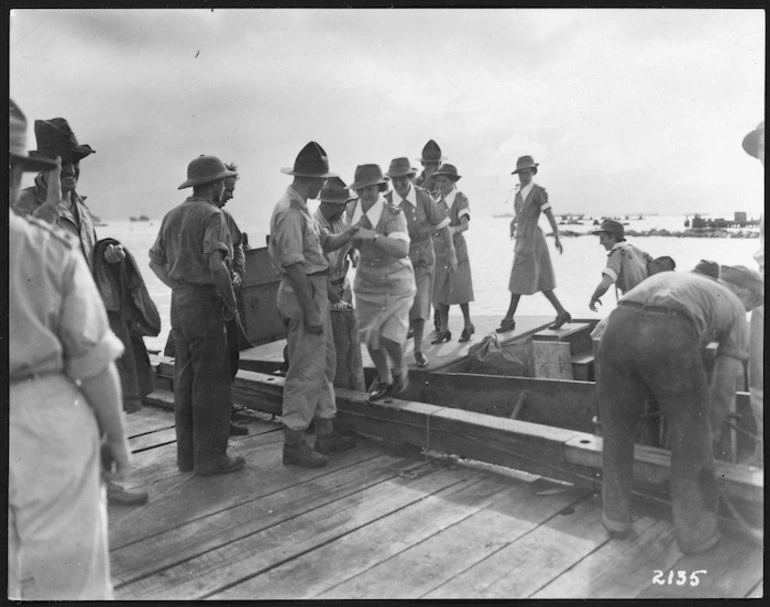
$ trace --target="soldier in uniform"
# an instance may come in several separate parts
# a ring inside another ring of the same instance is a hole
[[[611,284],[615,283],[617,289],[624,294],[633,288],[648,276],[648,263],[652,261],[652,257],[647,253],[628,243],[625,238],[623,225],[617,221],[604,220],[599,229],[592,232],[600,237],[600,243],[608,252],[607,266],[603,269],[601,282],[597,285],[589,303],[589,308],[596,313],[596,304],[601,305],[600,297],[605,294]]]
[[[423,368],[429,364],[422,350],[424,325],[430,313],[432,287],[436,260],[432,232],[436,232],[438,237],[442,242],[441,249],[451,272],[456,271],[457,263],[452,236],[449,230],[450,219],[445,211],[441,209],[431,195],[425,190],[412,184],[411,179],[414,173],[407,157],[401,157],[392,159],[387,175],[392,181],[394,191],[385,194],[386,200],[400,209],[406,218],[410,242],[409,249],[409,257],[412,263],[417,291],[410,313],[410,321],[414,339],[414,356],[418,367]]]
[[[54,225],[72,236],[93,274],[98,264],[95,255],[98,239],[90,209],[85,203],[86,197],[79,195],[76,190],[81,170],[81,161],[96,151],[87,144],[80,144],[67,120],[59,117],[46,120],[35,120],[34,127],[37,149],[30,154],[38,157],[61,158],[60,184],[52,184],[44,171],[37,175],[33,186],[23,189],[13,206],[15,212],[23,216],[32,216]],[[140,386],[129,330],[125,325],[118,334],[124,336],[124,353],[116,363],[120,374],[124,409],[129,413],[141,409],[141,397],[151,389]],[[145,504],[150,496],[146,491],[138,489],[128,489],[110,480],[107,484],[108,503],[112,505],[133,506]],[[117,264],[126,259],[126,253],[119,243],[104,246],[103,260],[108,264]],[[58,198],[49,195],[52,188],[61,194]],[[122,323],[126,322],[113,318],[113,322]]]
[[[232,378],[225,323],[236,318],[238,314],[230,269],[232,247],[225,217],[219,206],[226,178],[235,176],[216,156],[202,155],[188,164],[187,179],[177,189],[193,188],[192,195],[164,216],[155,242],[149,252],[151,268],[163,283],[172,288],[171,321],[176,351],[174,369],[174,402],[178,469],[203,476],[233,472],[241,469],[246,462],[242,456],[231,457],[227,454],[232,398]]]
[[[28,221],[9,212],[9,253],[8,276],[9,297],[8,514],[8,597],[13,600],[104,600],[112,598],[105,496],[99,473],[107,480],[125,479],[131,463],[131,454],[123,426],[121,390],[115,362],[124,347],[110,329],[104,305],[83,256],[76,250],[77,242],[35,218]],[[9,204],[16,200],[23,171],[47,171],[53,202],[59,201],[60,161],[26,156],[26,119],[12,100],[9,104],[9,141],[10,161]]]
[[[431,138],[423,147],[421,156],[419,160],[423,169],[421,173],[415,179],[414,184],[429,192],[433,196],[437,198],[439,194],[434,174],[438,169],[440,165],[446,158],[442,156],[442,151],[438,144]],[[441,332],[441,326],[440,313],[438,307],[434,307],[434,327],[437,334]]]
[[[342,179],[338,177],[332,177],[327,180],[319,195],[320,204],[313,216],[320,227],[326,230],[331,234],[338,234],[344,232],[349,226],[349,219],[347,211],[347,203],[352,200],[350,192]],[[327,292],[331,308],[352,308],[352,293],[347,273],[350,266],[349,255],[353,251],[349,243],[337,250],[326,253],[329,264],[329,273],[327,283]]]
[[[318,225],[307,209],[307,200],[316,198],[327,178],[337,176],[330,172],[326,153],[317,142],[309,142],[299,153],[292,168],[281,168],[283,173],[294,176],[293,182],[275,206],[270,223],[269,253],[276,269],[282,276],[277,295],[278,310],[287,329],[289,367],[284,386],[282,420],[284,427],[283,463],[308,467],[318,467],[328,463],[328,453],[350,449],[355,446],[354,438],[340,435],[333,426],[336,409],[333,381],[335,376],[336,356],[332,332],[327,291],[329,264],[323,252],[338,249],[350,241],[357,228],[349,228],[340,234],[332,235]],[[315,449],[310,448],[302,436],[312,421],[317,433]]]

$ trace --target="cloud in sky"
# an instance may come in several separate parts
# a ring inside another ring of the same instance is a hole
[[[518,156],[531,153],[541,165],[538,179],[549,191],[556,213],[621,214],[643,212],[760,212],[764,187],[758,163],[744,154],[739,141],[764,115],[765,28],[762,10],[593,10],[511,9],[327,10],[289,9],[197,10],[36,10],[13,10],[10,37],[10,92],[31,119],[66,116],[79,138],[98,151],[82,163],[81,189],[99,216],[120,219],[143,212],[157,218],[184,198],[175,188],[184,180],[187,163],[200,153],[213,153],[238,164],[242,174],[231,209],[249,232],[263,233],[273,205],[289,181],[278,168],[289,165],[305,142],[316,139],[328,152],[332,169],[350,182],[356,164],[378,161],[385,168],[392,157],[406,155],[416,159],[428,138],[435,138],[463,176],[459,184],[478,214],[498,213],[515,179],[510,173]]]

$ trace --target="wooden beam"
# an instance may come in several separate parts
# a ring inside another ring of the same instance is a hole
[[[338,418],[349,428],[359,433],[413,446],[500,465],[598,490],[600,486],[601,462],[601,439],[589,433],[487,415],[462,409],[388,398],[381,401],[369,402],[367,393],[337,389]],[[280,415],[284,378],[241,370],[235,381],[234,387],[238,401],[254,409]],[[636,447],[634,477],[638,488],[651,495],[668,499],[668,480],[670,476],[670,456],[668,451],[649,447]],[[763,502],[763,473],[717,461],[717,472],[729,497],[743,503],[762,506]]]

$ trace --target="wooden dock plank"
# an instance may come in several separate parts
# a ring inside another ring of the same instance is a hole
[[[380,518],[473,477],[473,473],[468,470],[426,465],[415,478],[398,476],[295,517],[289,518],[260,532],[236,541],[164,570],[116,589],[116,597],[122,599],[193,599],[206,598],[259,573],[341,537]]]
[[[139,509],[131,509],[143,520],[139,529],[129,516],[110,520],[110,546],[116,548],[150,537],[181,525],[188,521],[205,517],[249,500],[260,491],[270,493],[353,466],[367,460],[381,456],[381,450],[362,446],[333,458],[328,465],[322,468],[310,469],[284,466],[281,462],[283,435],[279,432],[255,437],[251,440],[241,440],[239,449],[232,449],[233,453],[243,455],[247,461],[243,470],[233,474],[208,477],[197,477],[192,472],[182,473],[176,469],[175,449],[166,456],[163,466],[168,470],[165,483],[151,485],[152,492],[150,501]],[[180,511],[185,513],[184,518],[180,518]]]
[[[174,426],[150,432],[144,433],[129,439],[129,444],[133,454],[150,449],[161,447],[167,445],[176,443],[176,432]]]
[[[674,540],[670,522],[643,516],[636,519],[633,524],[633,534],[624,540],[612,540],[605,543],[597,550],[591,553],[540,590],[532,594],[532,598],[561,598],[570,597],[593,598],[635,598],[651,581],[656,569],[667,569],[682,556]]]
[[[433,599],[464,598],[521,598],[529,596],[551,581],[609,540],[608,534],[602,525],[598,496],[588,494],[570,507],[561,509],[558,514],[549,518],[488,557],[455,576],[422,597]],[[542,503],[542,497],[532,496],[533,508]],[[652,525],[653,519],[647,519]]]
[[[289,599],[316,598],[322,593],[440,531],[473,514],[493,501],[517,499],[528,483],[492,475],[479,475],[473,482],[457,485],[450,490],[433,495],[378,520],[343,537],[331,544],[327,544],[209,598],[230,599],[257,597],[264,599]]]
[[[323,599],[355,599],[366,598],[401,599],[422,597],[467,569],[473,564],[483,560],[583,497],[586,493],[576,489],[555,493],[536,498],[531,482],[519,489],[501,495],[490,503],[426,539],[398,553],[392,557],[319,595]]]
[[[157,431],[167,429],[174,426],[174,422],[173,415],[169,417],[168,412],[150,406],[144,406],[139,410],[124,416],[124,426],[126,433],[129,438],[133,438],[143,434]]]
[[[678,561],[665,569],[661,568],[663,584],[652,582],[638,594],[638,598],[685,598],[689,599],[712,598],[739,598],[747,596],[763,579],[763,548],[734,532],[728,531],[714,548],[698,555],[682,555]],[[670,570],[674,571],[672,584],[668,583]],[[693,578],[691,574],[697,571],[705,572]],[[678,573],[684,571],[684,578]]]
[[[284,488],[278,482],[262,489],[255,488],[245,501],[207,516],[193,519],[155,535],[113,551],[113,576],[121,585],[149,575],[156,571],[163,570],[240,539],[258,533],[287,519],[295,517],[410,470],[420,467],[420,462],[409,462],[397,457],[381,455],[361,463]]]
[[[134,456],[135,466],[128,480],[123,485],[130,488],[143,488],[149,492],[149,501],[145,505],[137,507],[109,506],[110,547],[114,548],[141,537],[143,533],[152,534],[164,530],[163,513],[168,509],[179,511],[180,507],[174,500],[178,485],[194,474],[190,472],[180,472],[176,465],[176,444],[143,451]],[[253,437],[240,442],[231,452],[243,455],[247,458],[245,471],[237,474],[247,473],[266,452],[274,449],[276,444],[283,442],[282,432],[275,432]]]

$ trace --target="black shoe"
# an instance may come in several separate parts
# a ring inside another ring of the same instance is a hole
[[[439,332],[438,336],[433,340],[432,339],[431,344],[439,344],[445,342],[449,342],[451,339],[451,331],[447,330],[448,331]]]
[[[369,400],[372,401],[379,400],[388,396],[392,394],[393,387],[393,383],[379,382],[376,386],[374,390],[369,393]]]
[[[196,469],[195,474],[198,476],[209,476],[219,474],[223,474],[237,471],[243,468],[245,464],[245,458],[241,456],[232,457],[228,456],[224,456],[215,466],[208,468],[202,468]]]
[[[315,445],[315,451],[324,455],[327,455],[332,452],[340,452],[354,448],[356,444],[355,439],[351,436],[344,436],[334,430],[331,434],[325,435],[317,435]]]
[[[247,427],[239,425],[231,421],[229,428],[229,434],[232,436],[242,435],[246,435],[250,432]]]
[[[418,368],[424,368],[428,366],[428,361],[423,352],[415,352],[414,355]]]
[[[501,321],[500,325],[496,330],[497,333],[501,333],[508,332],[514,330],[515,326],[515,321],[512,319],[505,319],[505,318]]]
[[[134,506],[146,504],[149,497],[147,491],[137,490],[129,490],[117,484],[107,481],[107,497],[109,505]]]
[[[570,314],[566,311],[563,313],[559,313],[556,318],[554,324],[548,327],[553,330],[561,328],[565,323],[571,322],[572,318]]]
[[[471,323],[471,326],[463,329],[460,339],[458,340],[460,343],[467,342],[471,339],[471,335],[475,333],[475,328]]]

